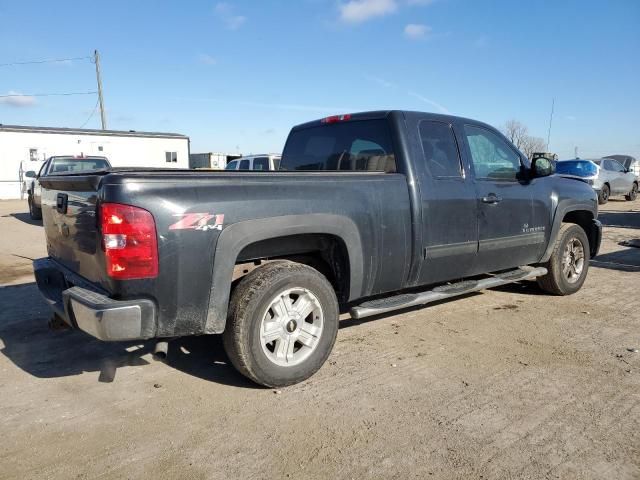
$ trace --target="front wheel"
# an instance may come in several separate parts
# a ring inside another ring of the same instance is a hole
[[[598,203],[602,205],[607,203],[609,199],[610,195],[610,190],[609,186],[605,184],[602,188],[598,196]]]
[[[327,359],[334,345],[338,328],[338,303],[332,286],[322,274],[309,266],[289,261],[275,261],[258,268],[243,278],[233,293],[226,327],[223,337],[224,346],[230,361],[238,371],[258,384],[270,387],[281,387],[301,382],[316,373]]]
[[[33,204],[33,200],[31,196],[29,196],[28,201],[30,218],[33,220],[41,220],[42,218],[42,212],[41,208],[37,207]]]
[[[625,199],[628,201],[635,201],[637,197],[638,191],[638,184],[634,183],[630,192],[626,195],[625,194]]]
[[[537,279],[538,284],[544,291],[556,295],[569,295],[578,291],[582,286],[586,278],[590,259],[590,253],[588,240],[585,231],[578,224],[564,223],[559,231],[552,254],[548,262],[544,266],[549,270],[547,274]]]

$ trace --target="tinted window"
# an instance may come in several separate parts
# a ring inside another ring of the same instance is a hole
[[[87,158],[83,159],[67,158],[53,158],[48,174],[61,174],[85,171],[107,169],[111,167],[105,159],[91,159]]]
[[[176,163],[177,161],[177,152],[165,152],[165,161],[168,163]]]
[[[432,175],[437,178],[442,178],[451,177],[460,178],[462,175],[461,165],[454,135],[450,125],[441,122],[431,121],[422,121],[419,128],[423,151],[429,169]]]
[[[269,158],[267,157],[257,157],[253,159],[253,170],[268,170],[269,168]]]
[[[245,160],[241,160],[239,166],[239,170],[249,170],[250,168],[250,161],[247,159],[243,159]]]
[[[396,172],[395,157],[388,124],[385,120],[366,120],[364,121],[347,121],[294,130],[289,137],[281,161],[281,169],[288,170],[351,170]]]
[[[237,167],[238,161],[234,161],[236,160],[233,161],[228,163],[226,167],[225,166],[225,170],[235,170]]]
[[[465,125],[465,131],[471,153],[476,179],[493,180],[515,180],[517,175],[520,171],[521,166],[519,157],[507,143],[491,131],[478,127],[469,125]]]

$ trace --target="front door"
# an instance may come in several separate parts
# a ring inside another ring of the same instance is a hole
[[[475,181],[478,211],[478,229],[479,235],[478,256],[475,273],[495,271],[533,263],[539,259],[541,250],[544,246],[546,225],[534,224],[538,219],[533,214],[532,188],[528,181],[522,178],[523,161],[519,153],[508,142],[495,132],[482,126],[466,124],[464,130],[467,150]]]

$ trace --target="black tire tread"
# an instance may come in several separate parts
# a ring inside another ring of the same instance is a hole
[[[227,323],[223,336],[223,345],[231,363],[241,373],[256,383],[269,387],[276,386],[280,387],[298,383],[301,379],[293,378],[285,383],[271,384],[259,376],[255,369],[249,349],[249,330],[252,326],[251,322],[247,321],[251,314],[252,301],[257,294],[282,277],[287,277],[295,273],[302,273],[315,276],[324,281],[333,292],[331,285],[321,273],[309,266],[287,260],[277,260],[266,264],[254,270],[243,278],[233,292],[228,311]]]
[[[560,264],[557,260],[562,253],[561,251],[568,232],[574,229],[578,229],[583,233],[586,243],[584,243],[585,253],[586,268],[588,267],[589,255],[589,246],[586,234],[583,229],[579,225],[572,223],[563,223],[556,237],[555,242],[551,256],[545,266],[549,272],[545,275],[537,278],[537,282],[540,288],[546,292],[554,295],[563,296],[569,294],[562,287],[561,279],[562,273]]]

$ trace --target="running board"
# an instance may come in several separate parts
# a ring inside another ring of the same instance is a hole
[[[465,280],[457,283],[442,285],[428,291],[416,293],[406,293],[384,298],[368,301],[354,307],[350,311],[352,318],[359,319],[392,311],[426,304],[502,285],[535,278],[547,274],[547,269],[542,267],[523,267],[497,274],[480,280]]]

